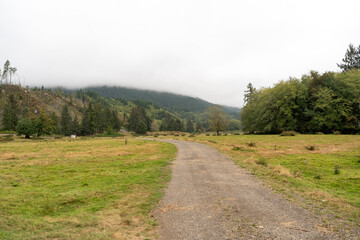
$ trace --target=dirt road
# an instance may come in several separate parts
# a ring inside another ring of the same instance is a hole
[[[211,147],[196,143],[172,140],[164,140],[176,145],[178,149],[178,155],[173,165],[173,173],[172,178],[164,197],[155,213],[160,225],[160,238],[165,240],[188,239],[275,239],[345,239],[350,237],[336,235],[333,231],[324,226],[316,216],[284,199],[281,195],[275,193],[247,171],[238,167],[229,159]]]

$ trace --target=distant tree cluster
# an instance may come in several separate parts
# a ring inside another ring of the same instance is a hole
[[[30,118],[32,119],[26,117],[19,120],[18,113],[18,102],[14,95],[10,94],[4,106],[3,111],[2,125],[4,130],[9,130],[16,131],[20,134],[24,134],[28,138],[30,138],[30,135],[36,134],[39,136],[44,135],[53,134],[57,133],[57,119],[54,113],[50,115],[42,111],[40,111],[39,117],[35,118]]]
[[[185,129],[185,127],[183,121],[179,118],[173,116],[169,114],[167,114],[162,120],[160,127],[160,131],[184,131]]]
[[[308,75],[303,75],[301,79],[292,78],[287,81],[282,81],[271,88],[266,88],[256,89],[249,83],[245,96],[245,104],[241,115],[242,125],[245,131],[254,132],[277,133],[288,130],[293,130],[304,133],[313,133],[317,132],[330,133],[336,131],[340,131],[344,133],[354,133],[360,131],[360,70],[355,67],[342,73],[327,72],[323,74],[313,71]]]
[[[109,132],[114,131],[120,130],[121,126],[121,122],[118,117],[116,112],[107,107],[104,107],[99,104],[94,105],[90,102],[84,110],[83,117],[81,123],[79,121],[76,115],[72,117],[68,109],[68,105],[64,105],[61,114],[61,121],[60,119],[61,130],[60,132],[64,135],[68,136],[73,134],[86,136],[87,135],[91,135],[95,133],[101,133],[105,131]]]
[[[145,134],[146,132],[151,130],[152,120],[146,113],[144,108],[141,106],[137,106],[132,108],[130,116],[128,120],[128,129],[138,134]]]

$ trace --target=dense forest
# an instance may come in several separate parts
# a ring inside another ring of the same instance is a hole
[[[178,112],[170,110],[177,107],[163,108],[153,103],[138,99],[132,100],[128,100],[119,95],[116,99],[102,96],[93,91],[80,89],[73,91],[65,90],[61,88],[54,89],[41,87],[25,88],[12,83],[10,75],[4,70],[0,75],[1,79],[0,88],[1,93],[0,98],[0,131],[7,133],[15,132],[24,135],[28,138],[32,135],[46,135],[59,134],[68,136],[71,135],[90,135],[102,133],[107,133],[112,134],[122,129],[136,132],[142,135],[148,131],[176,131],[199,132],[212,130],[212,126],[209,124],[207,114],[205,110],[201,112],[183,111]],[[224,130],[240,130],[240,121],[229,115],[224,113],[229,121]],[[169,94],[169,96],[180,99],[184,102],[190,99],[208,104],[210,107],[214,105],[202,100],[179,95]],[[5,65],[9,70],[11,66],[8,60]],[[11,68],[14,73],[17,68]],[[238,110],[235,108],[228,108],[230,110]],[[239,118],[238,113],[236,117]]]
[[[242,111],[241,117],[243,130],[252,133],[278,133],[284,131],[291,130],[303,133],[318,133],[316,132],[329,133],[337,132],[346,133],[358,133],[360,130],[360,46],[357,48],[352,45],[350,45],[341,64],[337,65],[342,69],[342,73],[328,72],[321,74],[315,71],[311,71],[310,74],[303,75],[300,79],[296,78],[291,78],[286,81],[282,81],[269,88],[256,89],[249,83],[244,98],[245,105]]]
[[[146,102],[175,113],[179,116],[185,118],[189,118],[189,113],[195,113],[193,114],[203,113],[210,107],[214,105],[214,104],[198,98],[165,92],[152,91],[148,90],[143,90],[131,88],[102,86],[103,87],[90,87],[82,89],[84,91],[90,91],[98,94],[104,97],[116,99],[122,99],[134,101],[139,101]],[[235,107],[223,106],[224,111],[228,114],[235,118],[239,118],[240,109]],[[71,93],[78,90],[69,90],[64,89],[66,92]]]

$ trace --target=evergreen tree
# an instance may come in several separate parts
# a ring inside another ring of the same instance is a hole
[[[349,46],[347,50],[346,51],[345,56],[342,60],[343,63],[339,64],[337,64],[339,68],[340,68],[344,71],[348,71],[352,69],[360,69],[360,44],[357,48],[355,47],[351,44],[349,44]]]
[[[194,132],[194,126],[193,122],[189,119],[186,124],[186,131],[189,132]]]
[[[122,125],[117,113],[118,112],[112,111],[112,127],[115,131],[119,131],[121,129]]]
[[[51,114],[51,118],[53,122],[53,132],[54,134],[58,134],[59,133],[58,118],[59,117],[57,117],[55,112],[54,112]]]
[[[77,117],[76,114],[71,124],[71,130],[72,134],[79,135],[81,133],[80,128],[79,122]]]
[[[14,95],[11,94],[8,98],[3,110],[3,117],[2,121],[3,127],[5,130],[16,130],[16,126],[18,121],[17,114],[17,104],[18,104],[14,96]]]
[[[67,105],[66,103],[63,107],[61,114],[61,133],[65,135],[66,136],[70,136],[72,134],[71,129],[71,127],[72,119]]]
[[[133,108],[132,109],[129,119],[128,123],[129,122],[128,126],[129,130],[134,131],[136,132],[137,126],[137,125],[141,124],[141,126],[137,128],[140,129],[142,129],[144,124],[146,127],[146,131],[152,130],[151,129],[151,120],[147,115],[143,107],[137,106]]]
[[[81,127],[81,134],[84,135],[91,135],[95,133],[96,131],[96,127],[94,117],[94,112],[92,107],[92,103],[90,102],[83,117]]]
[[[203,130],[203,124],[202,126],[201,122],[197,122],[196,125],[196,132],[202,132]]]

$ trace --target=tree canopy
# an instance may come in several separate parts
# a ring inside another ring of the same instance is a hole
[[[241,115],[242,125],[245,131],[252,132],[277,133],[288,130],[292,130],[304,133],[312,133],[319,132],[330,133],[336,131],[340,131],[346,133],[360,132],[360,70],[355,69],[340,73],[328,72],[321,74],[314,71],[307,75],[303,75],[301,79],[291,78],[287,81],[282,81],[278,83],[271,88],[262,88],[258,90],[254,90],[243,109]]]

